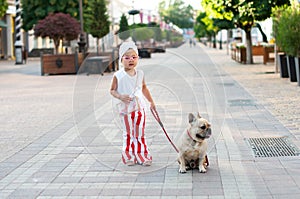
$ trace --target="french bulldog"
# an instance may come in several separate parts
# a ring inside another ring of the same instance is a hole
[[[194,114],[190,113],[188,117],[189,121],[189,127],[184,131],[179,140],[178,145],[178,161],[180,166],[179,173],[185,173],[189,169],[193,169],[198,168],[200,173],[206,173],[206,168],[208,165],[207,155],[207,151],[208,145],[206,139],[210,137],[212,132],[211,131],[211,124],[205,119],[201,117],[199,113],[196,117]]]

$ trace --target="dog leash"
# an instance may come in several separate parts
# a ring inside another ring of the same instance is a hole
[[[161,127],[167,138],[173,147],[176,151],[178,154],[179,152],[179,151],[168,135],[164,127],[163,123],[162,123],[158,114],[156,110],[151,108],[150,109],[154,117]]]
[[[172,141],[167,133],[161,120],[156,109],[154,109],[150,108],[152,114],[161,127],[167,138],[177,153],[179,153],[179,150],[178,149]],[[205,159],[206,166],[209,166],[209,163],[207,155],[206,154]]]

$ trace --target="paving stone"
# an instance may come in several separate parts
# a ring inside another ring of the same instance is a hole
[[[202,116],[211,119],[213,134],[208,141],[210,165],[204,175],[196,170],[189,171],[185,174],[178,174],[177,154],[168,142],[160,127],[151,115],[147,115],[149,121],[146,127],[151,151],[154,159],[152,167],[126,167],[121,162],[121,138],[111,110],[111,100],[108,90],[113,73],[106,73],[100,77],[96,75],[84,76],[56,76],[40,77],[37,68],[39,60],[23,66],[15,66],[13,62],[5,61],[0,63],[1,96],[0,119],[0,151],[0,198],[21,198],[25,196],[31,198],[141,198],[219,198],[295,198],[300,194],[299,157],[255,158],[245,138],[253,137],[288,136],[299,149],[300,145],[299,88],[287,80],[280,79],[278,74],[269,73],[275,67],[261,64],[245,65],[234,62],[226,52],[198,45],[194,48],[184,45],[176,49],[170,49],[164,54],[154,54],[151,59],[140,59],[140,66],[144,71],[152,93],[165,126],[175,142],[188,125],[186,113],[200,111]],[[25,70],[32,71],[31,75],[23,74]]]

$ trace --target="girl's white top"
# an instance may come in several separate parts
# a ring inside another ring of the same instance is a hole
[[[124,69],[125,68],[121,68],[121,69],[114,73],[115,78],[116,76],[117,82],[117,92],[122,95],[125,94],[129,95],[131,97],[135,97],[133,96],[138,97],[141,108],[145,108],[146,106],[146,102],[144,96],[142,92],[142,88],[144,76],[144,74],[142,70],[134,70],[136,71],[134,76],[132,76],[128,75]]]

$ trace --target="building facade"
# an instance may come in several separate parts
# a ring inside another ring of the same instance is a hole
[[[15,13],[16,15],[15,1],[13,0],[7,0],[8,4],[8,8],[5,15],[0,20],[0,59],[14,59],[14,42],[15,40],[14,34],[15,27],[14,29],[15,23]]]

